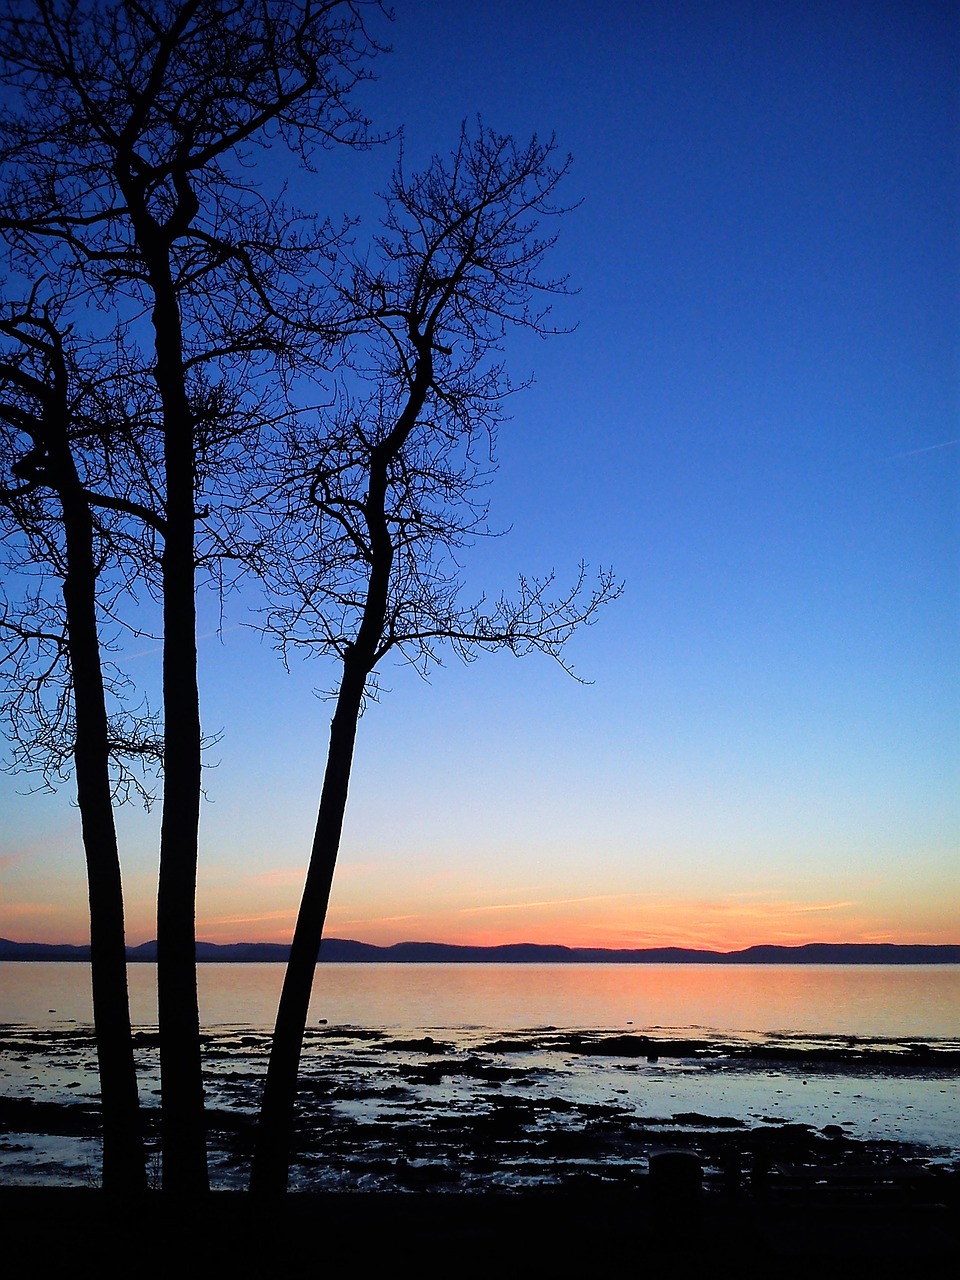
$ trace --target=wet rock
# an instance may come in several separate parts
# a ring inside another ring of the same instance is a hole
[[[435,1040],[430,1035],[417,1039],[389,1041],[382,1044],[381,1048],[385,1051],[408,1051],[424,1053],[432,1055],[443,1055],[455,1052],[455,1046],[450,1043]]]
[[[591,1040],[575,1037],[571,1038],[569,1045],[571,1051],[589,1055],[619,1056],[632,1058],[687,1057],[699,1056],[708,1051],[714,1051],[708,1042],[692,1040],[656,1040],[640,1035],[621,1035]]]
[[[329,1040],[333,1039],[348,1041],[383,1041],[386,1037],[382,1031],[351,1026],[326,1026],[326,1020],[320,1020],[323,1025],[322,1031],[311,1027],[305,1033],[305,1040]]]
[[[100,1133],[101,1123],[99,1106],[85,1103],[64,1103],[41,1101],[32,1099],[0,1098],[0,1132],[15,1132],[42,1135],[77,1136],[92,1136]]]
[[[696,1112],[677,1113],[671,1118],[675,1124],[712,1128],[745,1128],[745,1122],[734,1117],[726,1116],[712,1116]]]

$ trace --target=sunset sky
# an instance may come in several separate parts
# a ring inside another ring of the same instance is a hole
[[[574,578],[578,562],[614,567],[626,590],[569,649],[582,685],[544,658],[494,655],[436,670],[427,684],[406,667],[386,667],[383,698],[364,715],[327,935],[384,943],[413,939],[487,944],[525,940],[614,947],[851,941],[960,942],[960,682],[956,655],[960,614],[960,368],[958,362],[960,275],[960,13],[949,3],[692,0],[395,0],[396,22],[374,19],[373,30],[392,46],[357,99],[385,135],[403,126],[409,168],[454,145],[464,118],[525,138],[552,134],[573,157],[558,245],[548,265],[580,291],[557,308],[557,321],[576,332],[548,341],[509,337],[505,363],[517,381],[534,376],[501,433],[491,519],[510,534],[477,547],[463,560],[469,595],[510,587],[519,571]],[[203,816],[198,936],[211,941],[286,940],[292,931],[318,800],[331,705],[311,696],[335,674],[317,662],[287,672],[249,624],[255,591],[228,601],[221,636],[218,601],[204,594],[200,660],[205,730],[223,737],[210,751]],[[69,786],[56,796],[27,795],[31,779],[0,775],[0,937],[77,943],[86,939],[84,863]],[[390,142],[364,155],[321,156],[317,175],[294,181],[296,199],[334,216],[358,212],[366,235],[398,148]],[[159,803],[149,816],[129,805],[119,814],[130,942],[153,938]],[[135,679],[155,689],[160,651],[148,641],[128,655]]]

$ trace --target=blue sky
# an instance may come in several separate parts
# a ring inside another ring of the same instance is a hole
[[[552,134],[573,159],[552,267],[579,291],[557,307],[557,321],[576,330],[546,343],[516,334],[505,347],[511,374],[535,379],[502,429],[491,517],[510,534],[474,549],[465,566],[472,591],[509,586],[519,571],[573,576],[579,560],[616,567],[626,593],[570,646],[582,686],[545,660],[483,657],[466,669],[452,661],[425,683],[408,669],[386,669],[387,694],[364,715],[328,933],[371,940],[552,941],[614,945],[818,940],[960,941],[957,634],[960,452],[957,9],[949,4],[605,3],[396,0],[396,22],[375,27],[392,46],[359,99],[385,134],[402,126],[409,166],[453,146],[464,118],[523,137]],[[319,663],[285,673],[231,601],[219,639],[217,603],[206,597],[201,663],[205,726],[223,733],[205,786],[199,934],[215,940],[288,937],[312,835],[330,708],[310,695],[332,677]],[[0,778],[0,934],[20,938],[82,938],[84,893],[77,815],[64,795],[22,797],[25,779]],[[364,236],[397,150],[390,143],[365,154],[321,157],[316,176],[296,181],[296,198],[332,215],[359,212]],[[151,938],[158,816],[121,813],[131,940]],[[149,686],[159,656],[146,644],[138,663]]]

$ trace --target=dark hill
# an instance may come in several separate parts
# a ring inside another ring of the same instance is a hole
[[[489,947],[406,941],[385,948],[357,941],[330,938],[323,941],[320,960],[329,963],[527,963],[550,964],[577,963],[627,964],[648,963],[771,964],[960,964],[960,945],[868,944],[835,944],[817,943],[794,947],[760,945],[729,953],[673,947],[641,949],[572,948],[557,944],[549,945],[525,943]],[[257,943],[217,944],[199,941],[196,954],[199,962],[284,962],[289,950],[285,944]],[[89,961],[89,947],[61,944],[23,943],[0,939],[0,961]],[[155,962],[157,944],[152,941],[128,949],[129,961]]]

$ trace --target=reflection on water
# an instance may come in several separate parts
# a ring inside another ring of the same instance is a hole
[[[505,965],[329,964],[318,967],[310,1013],[311,1021],[394,1028],[484,1027],[502,1030],[541,1026],[573,1027],[706,1029],[723,1033],[780,1032],[871,1037],[960,1037],[960,966],[654,965]],[[16,963],[0,963],[0,1021],[43,1026],[92,1021],[88,966],[80,964]],[[208,1028],[236,1023],[262,1029],[272,1027],[284,966],[273,964],[206,964],[199,966],[202,1020]],[[131,1015],[136,1026],[156,1024],[156,969],[151,963],[130,966]]]
[[[635,1179],[652,1147],[665,1143],[695,1148],[711,1176],[769,1157],[830,1167],[844,1161],[877,1166],[912,1160],[951,1166],[960,1154],[960,967],[615,965],[323,965],[318,970],[303,1061],[300,1109],[306,1138],[294,1175],[296,1186],[389,1189],[423,1184],[478,1191],[500,1186],[559,1185],[570,1179]],[[0,1096],[7,1131],[0,1147],[0,1182],[82,1183],[98,1177],[96,1057],[87,965],[7,963],[0,967]],[[283,971],[281,965],[222,964],[199,967],[207,1102],[218,1122],[211,1132],[212,1177],[219,1187],[245,1183],[250,1124],[255,1115]],[[159,1093],[154,965],[132,965],[130,982],[141,1098],[154,1119]]]

